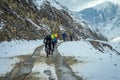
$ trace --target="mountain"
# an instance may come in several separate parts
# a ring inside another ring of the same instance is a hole
[[[120,27],[120,6],[117,4],[113,3],[109,1],[106,1],[96,6],[89,8],[83,10],[77,13],[76,14],[86,22],[91,28],[92,29],[99,33],[100,34],[101,34],[108,38],[109,40],[118,36],[120,36],[120,31],[119,33]]]
[[[80,14],[81,17],[86,20],[90,22],[95,24],[104,22],[105,21],[109,19],[115,15],[116,15],[117,11],[117,6],[112,3],[107,1],[108,2],[105,2],[94,7],[88,8],[83,10],[77,13]]]
[[[68,9],[57,1],[55,0],[0,0],[0,41],[5,41],[5,40],[9,41],[13,39],[22,40],[20,39],[32,40],[39,39],[43,39],[46,34],[51,33],[56,33],[56,32],[60,34],[64,31],[69,34],[69,33],[73,33],[75,39],[86,38],[97,39],[104,40],[104,38],[102,36],[98,35],[94,32],[90,30],[90,28],[82,26],[76,19]]]

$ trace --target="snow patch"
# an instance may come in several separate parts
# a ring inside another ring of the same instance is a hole
[[[90,43],[86,41],[75,41],[71,42],[70,41],[60,44],[63,46],[59,46],[58,49],[60,51],[61,55],[66,56],[80,56],[85,55],[83,56],[90,54],[95,53],[99,52],[98,51],[94,49]],[[82,52],[82,55],[78,54]],[[88,52],[89,52],[89,53],[88,54]],[[87,53],[87,54],[86,55],[86,53]]]
[[[64,28],[64,26],[59,26],[60,31],[64,31],[62,32],[66,31]]]
[[[47,31],[48,35],[49,34],[51,33],[51,29],[50,29],[49,25],[41,24],[43,29]]]
[[[34,66],[32,70],[33,73],[39,72],[40,73],[35,75],[35,76],[41,78],[46,78],[43,80],[49,80],[49,77],[53,79],[54,80],[58,80],[57,77],[55,70],[55,69],[54,65],[50,64],[52,65],[48,65],[45,63],[38,62],[40,63],[36,62],[34,65]],[[48,73],[46,72],[44,71],[48,71]],[[45,73],[46,73],[46,74],[45,75]]]
[[[0,24],[0,30],[2,30],[5,25],[2,21]]]
[[[15,65],[16,62],[17,64],[20,60],[17,58],[0,58],[0,76],[4,76],[4,75],[12,70]]]
[[[44,0],[37,0],[34,2],[38,9],[40,10],[41,8],[39,7],[43,4]]]
[[[110,42],[120,42],[120,37],[115,37],[117,38],[113,38]]]
[[[33,40],[29,41],[23,40],[17,41],[19,40],[13,40],[10,42],[5,41],[0,43],[0,56],[1,58],[6,57],[10,57],[22,55],[32,54],[35,48],[43,44],[43,40]]]
[[[42,4],[44,4],[45,1],[46,1],[50,2],[51,8],[52,6],[58,9],[62,9],[62,7],[56,0],[37,0],[33,2],[35,3],[35,4],[40,11]]]
[[[31,19],[26,19],[38,30],[42,29],[41,28],[40,26],[34,23]]]

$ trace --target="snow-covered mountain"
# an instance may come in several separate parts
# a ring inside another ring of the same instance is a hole
[[[81,22],[78,22],[78,18],[77,20],[68,9],[57,1],[58,0],[13,0],[11,1],[7,0],[4,0],[0,1],[0,37],[0,41],[9,40],[7,41],[14,39],[25,39],[30,40],[39,39],[43,38],[46,34],[51,33],[56,33],[56,32],[60,34],[64,31],[63,30],[67,32],[65,33],[73,33],[75,38],[75,39],[86,38],[98,39],[103,40],[103,38],[95,33],[96,32],[91,31],[88,27],[83,27]]]
[[[104,2],[96,6],[89,8],[83,10],[77,13],[77,15],[81,18],[87,23],[88,23],[91,28],[96,31],[105,36],[109,39],[110,39],[120,36],[120,6],[117,4],[107,1]]]

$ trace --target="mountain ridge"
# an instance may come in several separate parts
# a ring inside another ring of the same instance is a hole
[[[79,13],[76,14],[85,21],[90,27],[90,28],[98,33],[103,35],[109,39],[110,40],[115,37],[120,36],[119,30],[120,30],[119,26],[120,26],[119,24],[120,22],[119,23],[120,17],[120,11],[119,13],[120,6],[117,4],[113,3],[109,1],[106,1],[102,3],[93,7],[91,7],[79,12]]]

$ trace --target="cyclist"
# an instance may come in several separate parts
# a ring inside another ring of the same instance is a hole
[[[47,54],[47,58],[48,56],[49,55],[51,50],[52,40],[51,35],[46,35],[43,41],[45,45],[45,51]],[[47,52],[48,50],[49,48],[49,52]]]

